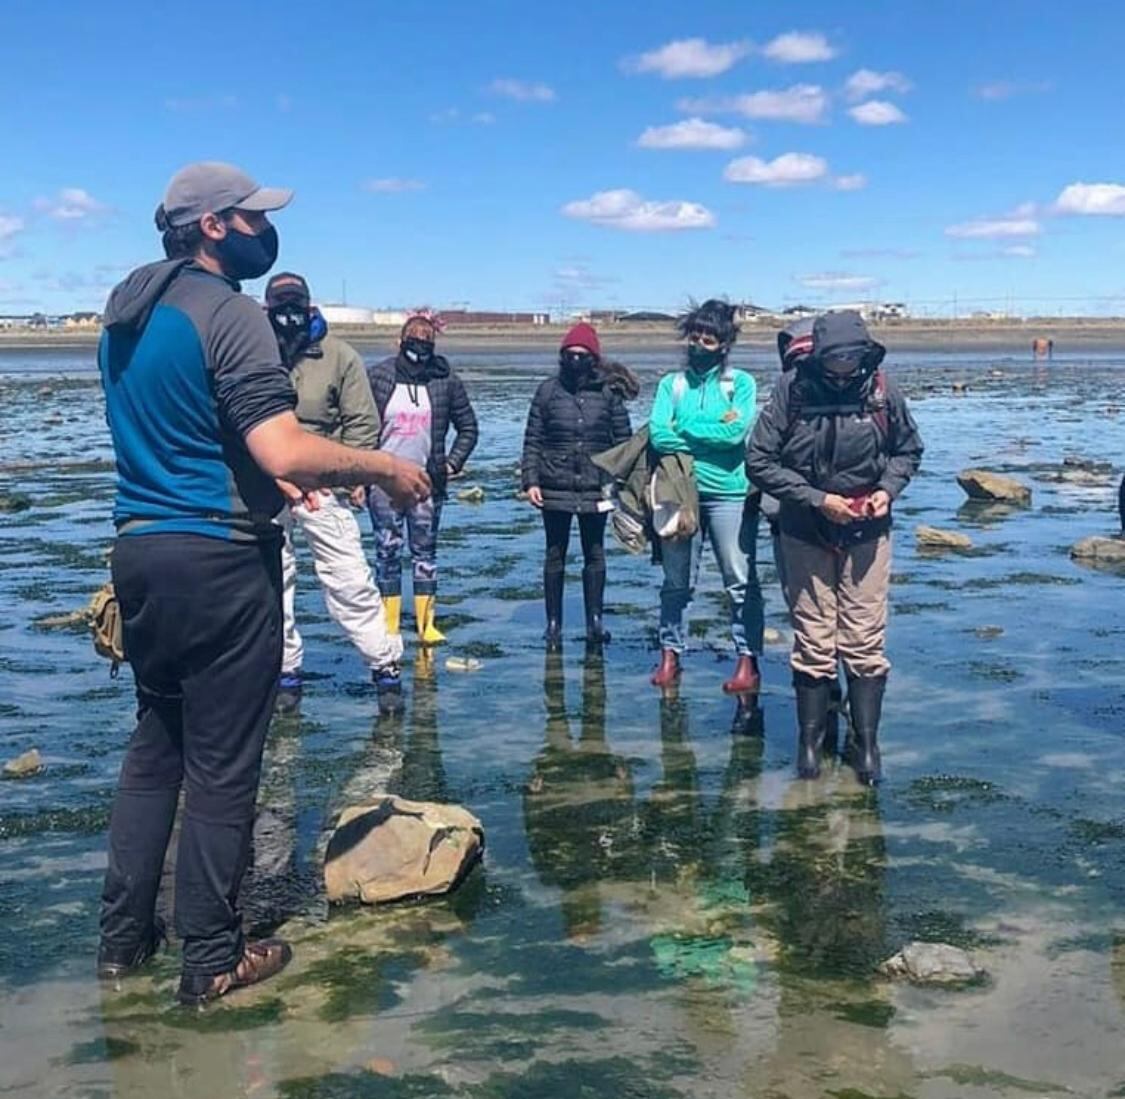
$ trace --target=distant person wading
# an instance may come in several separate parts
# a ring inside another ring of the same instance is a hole
[[[300,527],[312,556],[329,615],[343,628],[369,669],[384,713],[401,711],[401,637],[388,629],[387,617],[363,549],[359,526],[348,503],[362,507],[366,498],[365,488],[352,489],[350,501],[327,489],[284,507],[278,517],[285,534],[282,552],[283,576],[284,645],[278,700],[279,709],[295,709],[301,698],[304,646],[296,622],[297,560],[293,537],[294,526]],[[302,276],[288,272],[275,275],[266,287],[265,304],[281,355],[297,394],[296,416],[304,429],[351,447],[374,450],[378,447],[380,422],[362,360],[353,347],[329,334],[324,318],[311,304],[309,288]]]
[[[650,443],[657,453],[691,455],[699,498],[699,529],[689,537],[673,536],[661,538],[660,549],[664,572],[660,616],[661,662],[652,677],[652,684],[666,689],[678,683],[685,646],[684,615],[692,600],[706,541],[710,542],[728,599],[731,640],[737,658],[734,673],[723,685],[725,692],[746,695],[760,691],[759,659],[764,631],[763,605],[756,567],[756,547],[760,507],[756,494],[751,498],[745,467],[746,442],[756,414],[756,383],[749,373],[729,367],[728,358],[738,334],[733,305],[712,299],[683,315],[678,328],[686,344],[685,369],[666,375],[660,382],[650,418]]]
[[[794,629],[792,664],[799,725],[798,770],[801,777],[817,778],[829,720],[829,703],[839,661],[846,671],[853,732],[849,758],[861,783],[872,784],[882,776],[877,738],[888,671],[885,642],[891,561],[891,506],[919,468],[924,446],[902,393],[879,369],[886,350],[871,338],[858,312],[841,311],[816,318],[811,353],[796,369],[782,374],[751,438],[746,466],[755,485],[779,501],[780,554]]]
[[[179,999],[197,1005],[277,974],[291,957],[282,941],[245,942],[236,901],[248,862],[264,742],[277,691],[283,643],[281,530],[273,520],[285,502],[323,487],[379,484],[404,507],[429,495],[425,472],[382,453],[354,450],[303,430],[293,411],[297,400],[269,321],[259,306],[240,292],[240,281],[265,275],[278,255],[277,233],[265,214],[289,204],[291,191],[263,188],[229,164],[193,163],[173,177],[155,217],[168,259],[135,269],[110,295],[98,357],[117,469],[113,577],[123,619],[125,649],[136,680],[138,721],[123,762],[111,817],[97,966],[100,978],[116,981],[148,961],[165,936],[154,906],[182,788],[183,812],[176,866],[175,919],[184,954]]]
[[[522,482],[530,503],[542,512],[546,544],[543,576],[546,625],[544,637],[549,648],[562,644],[565,573],[572,522],[577,518],[584,563],[582,574],[587,643],[600,646],[611,638],[603,620],[606,571],[604,539],[607,520],[613,509],[610,478],[593,464],[591,457],[631,438],[632,431],[625,401],[636,397],[640,386],[631,372],[619,364],[603,361],[598,333],[585,322],[568,330],[560,346],[558,372],[539,385],[529,411],[522,452]]]

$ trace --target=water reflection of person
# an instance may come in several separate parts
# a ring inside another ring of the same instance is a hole
[[[568,939],[587,937],[600,931],[602,918],[599,882],[627,876],[635,821],[633,781],[626,759],[613,753],[606,739],[605,720],[606,701],[604,659],[599,650],[591,649],[584,656],[582,713],[579,740],[573,741],[565,697],[565,681],[561,653],[549,650],[545,660],[544,693],[546,708],[545,744],[533,763],[533,772],[524,792],[525,827],[532,861],[541,883],[562,889],[562,914]]]
[[[415,659],[411,716],[409,735],[403,746],[402,768],[400,786],[403,796],[411,800],[445,802],[456,800],[449,795],[439,739],[438,700],[437,683],[434,670],[434,653],[431,647],[419,647]]]
[[[753,903],[759,908],[759,926],[774,939],[779,990],[779,1032],[764,1081],[764,1092],[792,1095],[821,1094],[827,1083],[879,1094],[898,1093],[917,1080],[908,1057],[889,1042],[886,1027],[894,1011],[887,994],[874,980],[877,965],[889,955],[886,885],[886,848],[878,803],[871,796],[860,796],[791,784],[777,818],[772,856],[766,861],[761,857],[761,834],[746,834],[746,880]]]

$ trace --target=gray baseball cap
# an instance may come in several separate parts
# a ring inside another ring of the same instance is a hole
[[[166,189],[163,206],[168,225],[174,227],[188,225],[199,220],[205,214],[235,208],[248,211],[271,211],[283,208],[292,200],[293,192],[289,189],[261,187],[253,178],[234,166],[220,162],[199,162],[184,167],[173,176]]]

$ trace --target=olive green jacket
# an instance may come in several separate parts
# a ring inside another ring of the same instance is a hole
[[[356,448],[376,450],[379,446],[381,423],[362,360],[356,349],[328,333],[319,343],[312,345],[303,352],[291,370],[290,377],[298,397],[296,417],[306,430]]]

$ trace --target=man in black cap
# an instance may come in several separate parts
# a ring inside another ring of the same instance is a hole
[[[303,499],[283,509],[278,518],[286,534],[282,552],[283,578],[284,646],[278,697],[279,709],[296,709],[302,693],[303,644],[295,619],[297,563],[292,534],[294,523],[299,524],[312,555],[329,614],[345,630],[367,665],[379,695],[381,713],[393,713],[402,710],[400,663],[403,649],[400,634],[388,630],[387,615],[364,552],[359,526],[351,509],[332,492],[324,490],[307,501]],[[306,430],[359,449],[376,450],[380,442],[380,418],[361,357],[349,344],[331,335],[321,314],[312,304],[308,284],[302,276],[284,271],[271,277],[265,292],[266,309],[297,396],[296,416]],[[352,491],[352,503],[366,507],[366,490],[359,488]]]
[[[111,819],[98,960],[99,976],[115,980],[144,963],[159,948],[164,932],[154,913],[157,889],[181,789],[184,802],[176,868],[175,921],[184,948],[179,1000],[196,1005],[275,975],[292,956],[283,941],[246,942],[235,905],[247,863],[264,740],[274,703],[282,649],[280,529],[273,521],[287,494],[292,500],[321,487],[379,484],[408,507],[431,491],[425,472],[381,452],[357,451],[304,431],[293,412],[295,395],[269,322],[260,308],[240,291],[239,281],[264,275],[277,257],[277,234],[265,215],[288,204],[292,192],[259,187],[246,173],[226,164],[201,162],[174,175],[155,217],[168,259],[133,271],[110,295],[98,357],[117,466],[113,576],[138,695],[138,723],[124,759]]]

